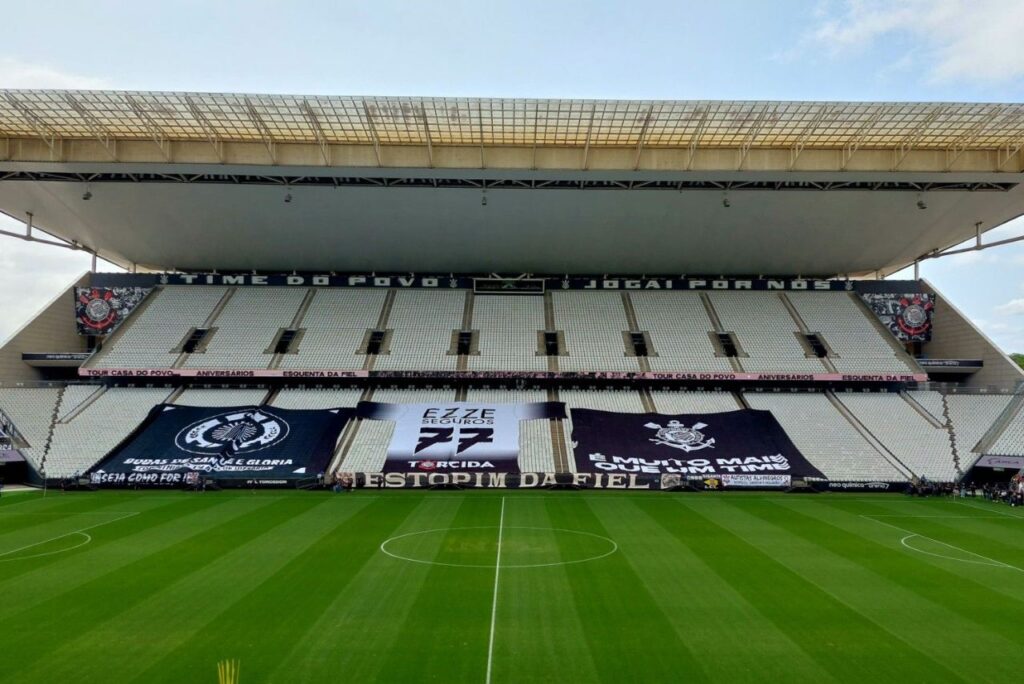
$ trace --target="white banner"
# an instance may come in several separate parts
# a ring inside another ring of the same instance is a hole
[[[787,488],[791,486],[791,476],[778,474],[724,474],[720,476],[722,484],[725,488]]]

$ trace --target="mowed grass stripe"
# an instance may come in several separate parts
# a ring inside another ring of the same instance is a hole
[[[1024,603],[1024,573],[1009,568],[980,564],[978,557],[926,540],[919,541],[920,548],[948,557],[938,557],[917,551],[902,544],[900,540],[916,531],[904,523],[945,522],[945,518],[939,517],[948,514],[953,510],[955,515],[972,515],[969,510],[949,507],[950,502],[932,499],[928,504],[914,507],[914,518],[886,517],[895,514],[882,512],[889,509],[843,501],[838,499],[826,501],[826,505],[809,508],[786,501],[780,502],[788,508],[805,511],[807,516],[815,516],[874,541],[884,547],[892,549],[900,556],[917,563],[917,568],[929,567],[954,577],[986,595],[991,595],[1001,604]],[[1024,530],[1016,531],[1010,526],[1006,533],[1008,537],[1024,534]],[[951,578],[947,591],[956,591],[956,582]],[[966,518],[967,523],[980,524],[989,520],[973,521]],[[953,543],[938,536],[936,531],[934,538],[942,542]],[[970,564],[957,559],[971,560]],[[908,541],[913,545],[914,539]]]
[[[834,502],[812,508],[780,502],[782,506],[871,542],[876,546],[861,548],[862,554],[873,554],[866,559],[874,563],[884,563],[885,559],[898,559],[901,564],[915,563],[914,572],[908,576],[892,574],[897,568],[887,568],[881,573],[895,581],[902,581],[919,592],[932,591],[931,598],[953,608],[959,606],[960,613],[970,616],[977,612],[977,605],[998,606],[991,624],[998,628],[1005,624],[1011,634],[1024,636],[1024,574],[1011,569],[967,563],[951,559],[958,557],[974,561],[979,558],[930,543],[929,549],[945,553],[952,558],[938,558],[915,551],[902,545],[901,541],[908,533],[887,525],[905,526],[902,518],[876,517]],[[1011,529],[1004,530],[1008,536],[1024,535],[1024,530]],[[966,519],[958,522],[980,525],[989,521]],[[930,522],[933,518],[914,518],[906,522]],[[880,554],[878,547],[892,551],[887,554]],[[986,617],[994,611],[985,610]],[[934,536],[937,540],[945,541],[942,537]]]
[[[404,648],[399,639],[419,594],[426,589],[431,566],[394,559],[370,547],[392,536],[452,525],[462,502],[451,497],[439,498],[411,495],[404,501],[390,501],[380,507],[373,529],[366,530],[359,542],[366,560],[361,567],[347,570],[331,566],[337,572],[330,590],[324,591],[324,611],[304,632],[296,633],[291,648],[269,673],[268,681],[376,681],[387,658],[402,658]],[[416,536],[415,557],[427,560],[435,559],[445,538],[441,535]]]
[[[503,568],[498,598],[492,676],[493,682],[596,681],[600,678],[585,636],[586,628],[575,608],[571,583],[564,564],[538,568]],[[548,528],[557,527],[551,519],[544,500],[513,497],[506,498],[505,519],[507,528],[525,527]],[[569,539],[557,533],[532,529],[530,538],[550,546],[559,560],[562,556],[558,544]],[[515,543],[517,529],[506,529],[505,540]],[[503,562],[514,563],[516,558],[507,545]],[[581,500],[575,505],[586,505]]]
[[[698,511],[707,523],[745,544],[747,556],[752,549],[785,571],[775,575],[796,577],[803,586],[799,595],[776,594],[777,601],[791,601],[800,606],[834,607],[839,615],[812,620],[809,616],[792,615],[786,621],[802,629],[811,626],[831,647],[853,657],[845,665],[862,681],[866,677],[899,680],[959,681],[968,662],[952,663],[933,647],[934,641],[940,638],[943,625],[935,621],[938,616],[953,616],[944,608],[873,573],[858,563],[834,554],[817,540],[807,541],[782,523],[747,512],[751,507],[772,506],[770,502],[723,501],[703,507]],[[909,562],[902,572],[911,574],[914,565]],[[841,632],[829,634],[831,624],[841,628]],[[928,615],[931,622],[919,619],[919,615]]]
[[[787,509],[777,504],[761,504],[748,507],[749,514],[762,517],[870,572],[871,576],[858,572],[857,580],[881,606],[899,606],[898,614],[887,619],[876,617],[877,621],[908,635],[905,640],[926,654],[947,663],[965,677],[971,676],[975,669],[972,660],[977,659],[987,663],[986,673],[998,677],[1007,676],[1018,667],[1000,656],[1008,652],[1019,652],[1024,641],[1022,607],[1018,602],[1004,601],[996,594],[966,582],[937,568],[922,566],[913,558],[894,551],[824,520]],[[861,518],[861,530],[872,523]]]
[[[251,500],[236,498],[225,505],[235,508],[236,516],[224,515],[197,534],[100,577],[78,588],[70,598],[61,594],[31,611],[5,623],[15,635],[6,645],[16,647],[19,657],[0,671],[0,676],[11,676],[14,680],[87,681],[93,676],[98,681],[110,681],[104,673],[129,663],[125,656],[133,649],[148,648],[150,654],[157,653],[170,625],[163,621],[162,605],[152,597],[164,595],[167,609],[188,605],[192,597],[175,589],[183,579],[191,576],[233,549],[243,545],[292,517],[300,500]],[[213,586],[234,581],[232,577],[213,578]]]
[[[585,630],[585,636],[600,682],[623,682],[635,678],[640,667],[649,681],[704,681],[706,677],[699,662],[700,656],[690,652],[687,646],[679,637],[661,608],[659,596],[648,591],[621,552],[607,557],[599,563],[584,563],[566,566],[566,572],[572,591],[574,607]],[[553,525],[560,528],[579,530],[609,536],[608,531],[591,508],[596,502],[584,501],[582,505],[570,499],[555,499],[545,503]],[[667,592],[677,587],[666,587]]]
[[[358,546],[351,543],[354,531],[363,529],[381,514],[372,498],[336,497],[324,493],[310,497],[308,510],[297,512],[290,520],[206,568],[193,581],[223,585],[213,605],[199,604],[197,616],[182,613],[176,633],[180,636],[138,670],[134,682],[174,682],[199,680],[211,676],[218,661],[230,658],[241,661],[247,681],[265,681],[266,675],[279,661],[283,653],[318,616],[336,573],[346,566],[360,564]]]
[[[107,520],[115,519],[125,512],[143,510],[138,508],[123,508],[119,501],[78,494],[35,499],[31,505],[5,510],[0,509],[0,554],[31,543],[53,537]],[[162,502],[154,501],[143,504],[145,508],[157,507]],[[63,499],[60,503],[50,505],[49,501]]]
[[[452,682],[483,682],[485,678],[494,578],[494,568],[436,566],[430,566],[391,650],[383,660],[377,679],[388,682],[425,681]],[[465,497],[443,538],[437,559],[444,562],[475,564],[492,561],[496,555],[501,497]],[[456,529],[464,527],[484,527],[476,530]]]
[[[141,502],[131,507],[140,514],[125,517],[88,532],[92,542],[79,548],[38,558],[24,558],[0,564],[0,591],[6,598],[0,604],[0,621],[29,604],[48,599],[55,595],[69,591],[106,572],[117,564],[123,564],[146,555],[135,545],[127,546],[121,544],[137,538],[143,549],[152,548],[152,544],[168,544],[173,542],[173,534],[170,539],[163,537],[159,527],[154,535],[152,528],[163,522],[177,525],[182,515],[201,512],[229,501],[228,499],[184,502],[176,504],[154,499],[150,502]],[[103,504],[103,498],[95,498],[94,503]]]
[[[833,680],[830,674],[718,573],[696,552],[680,541],[674,532],[678,517],[692,515],[679,505],[667,505],[664,500],[611,499],[600,503],[590,503],[602,522],[619,542],[623,555],[652,595],[659,597],[662,608],[682,641],[696,654],[718,654],[728,651],[728,657],[699,658],[699,663],[711,680],[732,682],[778,680],[827,682]]]

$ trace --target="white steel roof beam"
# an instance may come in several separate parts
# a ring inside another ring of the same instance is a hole
[[[377,165],[379,167],[383,166],[380,148],[380,140],[368,105],[364,99],[362,105],[368,128],[371,134]]]
[[[320,150],[321,156],[326,166],[331,166],[329,146],[321,124],[318,118],[307,100],[303,99],[300,106],[306,119],[312,130]]]
[[[652,104],[648,109],[644,117],[642,126],[637,140],[635,158],[633,167],[633,171],[639,168],[643,147],[650,124],[652,120],[654,107]]]
[[[117,161],[116,146],[116,141],[112,139],[107,131],[85,107],[70,93],[64,93],[64,99],[82,120],[86,128],[96,139],[103,147],[113,161]]]
[[[269,128],[253,104],[249,97],[244,98],[245,109],[249,118],[256,127],[267,150],[272,164],[277,164],[275,142]]]
[[[206,116],[200,109],[192,97],[185,95],[184,98],[186,105],[196,122],[203,131],[208,141],[213,148],[219,162],[224,164],[225,160],[223,149],[223,145],[216,133],[216,131]]]
[[[11,92],[6,91],[2,93],[5,100],[16,110],[19,115],[33,130],[36,134],[49,148],[52,156],[55,150],[55,146],[59,137],[33,112],[31,108],[24,104]]]
[[[159,149],[165,161],[171,162],[171,154],[170,143],[162,129],[152,118],[141,104],[131,94],[126,94],[124,97],[130,108],[146,129]]]
[[[942,115],[947,110],[943,107],[936,106],[907,136],[903,138],[894,152],[894,163],[891,170],[896,172],[917,143],[922,139],[924,131]]]
[[[990,112],[980,121],[973,126],[947,151],[947,158],[945,167],[945,171],[949,171],[953,165],[967,150],[971,148],[986,131],[991,123],[999,118],[1008,109],[1004,106],[1000,106]]]

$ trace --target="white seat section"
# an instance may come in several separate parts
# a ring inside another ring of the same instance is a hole
[[[285,369],[362,369],[366,357],[357,353],[368,330],[376,328],[388,291],[381,289],[318,288],[300,324],[304,331],[296,353],[283,355],[278,368]]]
[[[650,395],[658,413],[669,414],[691,414],[724,412],[738,410],[742,408],[733,394],[728,392],[688,392],[666,391],[651,391]]]
[[[94,385],[67,385],[62,395],[58,415],[58,420],[65,420],[68,416],[71,413],[91,397],[104,389],[102,386]]]
[[[800,452],[829,479],[841,481],[906,481],[906,477],[865,440],[857,430],[823,394],[801,393],[769,393],[745,392],[744,397],[751,408],[771,411]]]
[[[988,395],[948,394],[946,398],[950,420],[961,467],[966,470],[979,455],[972,450],[985,435],[1006,408],[1012,397],[1007,395]]]
[[[277,407],[289,409],[326,409],[340,407],[356,407],[363,393],[361,389],[313,389],[301,389],[282,389],[274,397],[270,405]]]
[[[519,467],[522,472],[555,472],[556,467],[552,442],[550,421],[545,419],[523,420],[519,422]],[[541,390],[468,389],[466,402],[501,404],[543,402],[548,401],[547,391]]]
[[[840,393],[836,395],[865,427],[914,473],[934,481],[954,481],[957,477],[948,431],[943,428],[936,428],[923,417],[897,393]]]
[[[267,389],[223,389],[187,388],[174,401],[174,405],[202,407],[227,407],[260,405],[266,399]]]
[[[647,357],[651,370],[667,372],[708,371],[733,371],[728,358],[716,356],[709,334],[714,329],[698,293],[640,291],[629,293],[640,330],[649,332],[653,352],[658,355]]]
[[[463,290],[398,290],[386,326],[393,330],[388,354],[377,356],[373,368],[380,370],[456,370],[459,356],[447,354],[451,346],[452,331],[461,328],[467,292]]]
[[[143,420],[151,409],[165,400],[172,391],[170,388],[122,388],[112,387],[105,391],[68,422],[59,422],[55,425],[51,445],[45,460],[46,476],[56,478],[67,477],[83,473],[95,464],[130,434]]]
[[[906,393],[914,400],[934,418],[938,421],[944,423],[946,422],[945,414],[943,404],[943,397],[941,393],[936,391],[913,390]]]
[[[523,295],[476,295],[473,302],[472,328],[479,331],[478,344],[480,354],[467,357],[469,370],[501,371],[505,370],[544,371],[548,369],[548,360],[546,356],[538,356],[538,331],[544,330],[545,324],[544,301],[542,297]]]
[[[60,394],[60,388],[0,388],[0,408],[8,417],[30,446],[19,450],[37,471],[44,458],[47,439],[49,435]]]
[[[290,326],[308,290],[304,288],[272,287],[238,287],[212,325],[216,330],[204,352],[189,354],[183,367],[190,368],[237,368],[264,369],[268,367],[274,355],[267,352],[279,330]]]
[[[640,367],[636,358],[627,356],[623,332],[630,329],[620,292],[580,292],[563,291],[551,293],[556,329],[564,331],[566,350],[569,356],[560,356],[558,360],[559,368],[565,371],[639,371]]]
[[[808,328],[809,332],[820,333],[835,355],[829,357],[838,371],[856,373],[881,372],[907,373],[913,370],[897,353],[848,292],[800,292],[786,292],[788,298]]]
[[[345,458],[340,467],[341,472],[379,472],[383,469],[389,444],[395,428],[395,421],[360,420],[354,437]],[[404,403],[408,404],[434,402],[447,402],[454,401],[455,391],[450,389],[429,390],[391,389],[378,389],[373,392],[371,401],[382,403]]]
[[[987,449],[988,453],[1007,456],[1017,456],[1024,455],[1024,410],[1019,410],[1010,420],[991,447]]]
[[[190,329],[202,326],[227,291],[226,287],[200,286],[166,286],[150,294],[144,310],[128,318],[116,342],[99,353],[93,365],[98,368],[170,368],[180,355],[173,351],[183,340]]]
[[[824,373],[827,368],[816,358],[808,358],[796,335],[798,327],[785,305],[775,292],[729,292],[711,291],[708,295],[726,332],[733,332],[746,356],[738,358],[744,370],[754,372],[783,372]]]

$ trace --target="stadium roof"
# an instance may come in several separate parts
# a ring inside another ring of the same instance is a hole
[[[39,138],[49,142],[72,139],[164,141],[233,142],[393,145],[633,147],[642,148],[713,148],[884,149],[904,152],[914,149],[1019,151],[1024,139],[1024,104],[832,102],[599,100],[313,96],[100,91],[4,90],[0,92],[0,138]]]
[[[1024,213],[1024,104],[565,100],[304,96],[141,92],[0,90],[0,211],[24,219],[31,213],[36,227],[118,261],[144,267],[198,269],[679,273],[849,275],[890,272]]]

